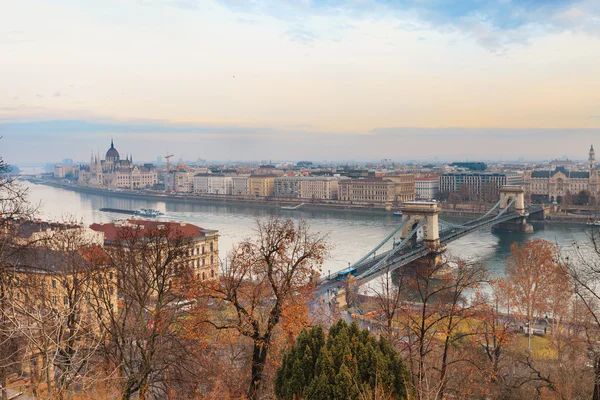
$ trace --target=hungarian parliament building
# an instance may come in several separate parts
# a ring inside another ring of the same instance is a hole
[[[154,186],[158,183],[158,175],[156,170],[153,165],[149,164],[142,166],[133,164],[132,156],[121,159],[119,153],[114,146],[114,142],[111,139],[111,145],[106,154],[104,160],[100,160],[100,154],[95,156],[92,154],[89,167],[84,165],[79,172],[78,183],[82,185],[129,189],[150,188]]]

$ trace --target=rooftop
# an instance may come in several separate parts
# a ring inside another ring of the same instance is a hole
[[[129,220],[109,223],[95,223],[90,226],[92,230],[104,233],[106,241],[115,241],[126,229],[139,230],[150,232],[158,230],[169,229],[170,235],[181,235],[186,238],[194,239],[211,236],[219,231],[205,229],[195,225],[184,222],[170,222],[153,220],[127,219]]]

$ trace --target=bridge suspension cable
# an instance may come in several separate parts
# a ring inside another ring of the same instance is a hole
[[[407,236],[399,243],[396,246],[393,250],[389,252],[380,260],[366,271],[357,276],[358,280],[369,275],[373,272],[377,270],[383,265],[394,255],[401,251],[407,242],[412,239],[412,238],[425,223],[428,217],[424,217]]]
[[[366,260],[378,250],[386,244],[397,232],[401,230],[404,225],[408,222],[409,218],[406,218],[405,220],[401,222],[399,226],[380,243],[377,246],[364,256],[353,264],[352,265],[351,267],[355,268],[356,267]]]

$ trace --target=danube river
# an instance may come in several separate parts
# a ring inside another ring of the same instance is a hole
[[[399,218],[390,214],[349,211],[316,211],[296,210],[292,211],[241,205],[189,204],[178,202],[132,199],[116,197],[109,195],[92,195],[36,184],[24,183],[29,189],[31,202],[41,204],[39,216],[46,219],[59,220],[75,218],[88,224],[95,222],[108,222],[115,219],[124,218],[124,214],[112,214],[98,211],[103,207],[135,210],[139,208],[155,208],[165,212],[165,218],[169,220],[189,222],[207,229],[217,229],[220,233],[220,257],[223,258],[236,242],[252,236],[257,218],[264,218],[273,213],[279,213],[282,217],[303,218],[308,221],[313,231],[328,235],[328,241],[332,247],[331,253],[324,266],[324,272],[340,270],[360,258],[387,236],[399,222]],[[451,243],[448,247],[451,255],[474,261],[481,262],[494,274],[503,273],[505,260],[510,252],[510,244],[516,241],[521,242],[536,238],[543,238],[557,243],[565,249],[575,240],[581,242],[586,241],[586,226],[581,224],[562,224],[534,223],[536,232],[532,234],[510,233],[493,233],[488,230],[478,231]]]

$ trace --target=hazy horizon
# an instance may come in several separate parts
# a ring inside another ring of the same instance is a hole
[[[0,153],[8,163],[26,163],[65,159],[88,160],[90,152],[105,154],[112,136],[121,154],[132,153],[135,160],[153,160],[169,151],[176,159],[247,160],[434,160],[553,159],[563,157],[585,159],[590,145],[600,138],[600,3],[592,0],[535,0],[520,2],[501,0],[448,2],[441,0],[361,0],[341,1],[319,0],[202,0],[55,1],[26,0],[5,3],[0,19],[0,51],[4,56],[0,68]]]

